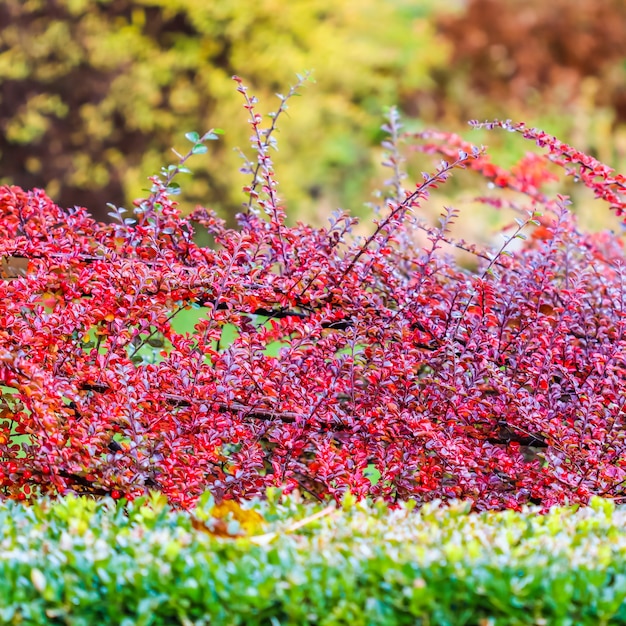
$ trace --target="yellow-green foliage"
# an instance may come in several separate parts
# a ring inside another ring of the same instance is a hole
[[[219,127],[227,130],[218,153],[195,164],[198,172],[184,194],[192,200],[236,210],[242,200],[239,190],[245,179],[237,173],[240,163],[234,147],[249,148],[246,114],[230,76],[242,75],[269,113],[280,105],[272,93],[285,93],[298,74],[312,68],[316,83],[306,88],[306,99],[290,101],[292,116],[281,118],[277,162],[283,196],[309,213],[315,205],[325,210],[347,202],[369,180],[373,160],[367,146],[377,142],[383,107],[397,103],[403,94],[429,85],[429,69],[446,62],[447,48],[435,34],[428,19],[435,4],[430,0],[226,0],[215,2],[200,0],[4,0],[0,5],[0,81],[3,96],[0,102],[0,182],[13,182],[30,187],[47,182],[49,191],[61,204],[84,200],[101,205],[87,207],[96,211],[108,201],[126,201],[141,195],[146,176],[156,172],[168,157],[169,147],[184,145],[184,132]]]

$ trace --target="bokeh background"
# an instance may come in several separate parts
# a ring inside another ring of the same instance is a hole
[[[226,131],[218,143],[211,142],[209,153],[190,162],[195,175],[182,182],[184,206],[207,205],[232,221],[243,200],[240,189],[248,181],[238,172],[242,164],[235,147],[250,152],[247,115],[230,76],[238,73],[261,100],[260,112],[269,113],[280,105],[275,93],[286,93],[298,75],[312,69],[314,77],[289,104],[288,115],[281,117],[276,169],[291,217],[321,224],[329,212],[340,207],[359,213],[384,175],[379,165],[384,108],[398,104],[407,129],[438,128],[462,133],[469,141],[488,145],[495,161],[508,166],[532,148],[517,136],[468,130],[468,119],[508,118],[542,128],[622,171],[626,168],[626,4],[625,0],[296,0],[0,0],[0,182],[44,188],[60,206],[84,205],[100,219],[106,219],[108,202],[124,207],[145,194],[146,178],[174,160],[171,148],[186,149],[185,133],[217,127]],[[596,228],[612,225],[607,213],[577,189],[584,225]],[[480,234],[491,218],[472,213],[463,226]],[[464,201],[461,183],[448,191]]]

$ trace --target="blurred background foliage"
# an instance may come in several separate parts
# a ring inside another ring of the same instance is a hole
[[[531,148],[517,137],[466,130],[467,119],[510,118],[539,126],[623,171],[626,162],[626,5],[622,0],[367,0],[17,0],[0,0],[0,182],[43,188],[62,206],[84,205],[100,218],[106,218],[106,202],[128,206],[145,192],[146,178],[174,159],[169,148],[185,149],[184,132],[220,127],[227,132],[208,154],[191,162],[195,177],[183,183],[185,203],[211,206],[230,219],[241,205],[242,165],[236,146],[249,153],[247,115],[230,76],[238,73],[261,100],[260,111],[267,114],[281,104],[274,94],[287,92],[297,73],[314,70],[315,83],[305,87],[279,123],[276,170],[292,216],[319,223],[336,206],[358,211],[381,174],[379,166],[382,114],[386,106],[398,104],[409,129],[433,126],[462,133],[472,142],[489,144],[498,162],[509,165]]]
[[[626,1],[617,0],[464,0],[456,12],[434,12],[432,17],[437,35],[442,35],[452,50],[447,64],[433,69],[431,76],[436,85],[429,93],[430,99],[422,92],[419,99],[401,99],[403,113],[414,118],[434,120],[437,127],[447,130],[461,127],[470,119],[510,119],[543,129],[622,172],[626,172]],[[605,204],[594,200],[590,191],[568,179],[566,185],[559,183],[557,190],[571,194],[582,227],[595,230],[610,228],[623,233],[621,220],[608,211]],[[541,152],[515,135],[461,130],[469,141],[488,146],[494,161],[509,167],[529,151]],[[463,235],[484,236],[486,221],[493,226],[504,222],[485,207],[477,206],[475,215],[461,215]]]
[[[454,45],[449,64],[443,70],[437,69],[435,99],[441,106],[437,114],[440,120],[455,124],[459,119],[503,117],[526,121],[530,125],[542,127],[566,141],[608,163],[623,163],[626,152],[626,1],[616,0],[469,0],[463,13],[436,17],[437,31]],[[408,102],[407,112],[416,114]]]
[[[283,195],[305,215],[321,205],[345,204],[367,184],[372,168],[369,146],[378,141],[383,107],[397,102],[402,95],[432,87],[431,68],[445,65],[450,48],[435,31],[430,3],[403,0],[257,0],[4,0],[0,1],[0,79],[2,83],[0,110],[0,174],[4,182],[11,181],[28,188],[43,185],[60,205],[82,204],[101,216],[107,201],[122,205],[141,195],[147,177],[172,158],[170,147],[185,147],[184,132],[218,127],[226,130],[223,141],[205,158],[195,160],[195,177],[184,186],[187,201],[207,203],[230,214],[241,206],[242,162],[234,148],[248,149],[250,133],[241,99],[230,77],[238,73],[261,100],[260,111],[267,113],[279,107],[275,92],[286,93],[298,74],[313,69],[316,83],[306,88],[305,98],[291,100],[289,114],[280,120],[280,153],[275,156]]]

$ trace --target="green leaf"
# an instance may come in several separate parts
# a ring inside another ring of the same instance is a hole
[[[212,129],[206,133],[202,136],[201,141],[210,140],[216,140],[218,139],[218,135],[222,135],[224,134],[224,130],[220,129]]]

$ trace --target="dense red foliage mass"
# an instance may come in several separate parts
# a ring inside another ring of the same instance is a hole
[[[62,210],[40,191],[0,188],[0,251],[5,279],[0,281],[1,483],[5,496],[24,499],[33,493],[81,492],[131,497],[148,489],[161,489],[172,502],[187,506],[208,487],[222,498],[262,495],[267,485],[286,485],[322,497],[352,493],[395,499],[470,498],[478,508],[518,507],[526,503],[585,502],[592,493],[623,499],[626,478],[625,403],[626,320],[623,249],[616,236],[580,234],[563,198],[546,198],[540,187],[554,175],[547,164],[553,159],[621,211],[624,180],[606,167],[537,130],[501,123],[549,148],[547,157],[528,157],[506,172],[454,135],[422,134],[422,149],[448,159],[410,191],[404,190],[398,118],[390,115],[387,163],[394,173],[371,236],[359,240],[348,235],[356,220],[338,212],[326,229],[286,225],[268,150],[273,140],[240,82],[250,113],[257,160],[245,167],[254,175],[238,229],[228,229],[205,208],[186,219],[176,209],[172,179],[183,166],[172,166],[153,179],[152,195],[136,207],[136,222],[117,212],[118,224],[95,223],[84,209]],[[507,193],[483,198],[487,203],[512,205],[520,211],[519,223],[497,250],[480,250],[464,242],[453,242],[446,231],[455,211],[445,211],[440,228],[430,228],[416,216],[430,189],[442,184],[455,168],[474,169]],[[480,262],[472,273],[440,251],[444,241],[472,251]],[[184,308],[202,307],[193,333],[176,333],[171,323]],[[199,247],[192,239],[194,225],[203,225],[215,239],[213,247]],[[193,152],[201,152],[203,138],[192,137]],[[374,465],[382,474],[376,483],[367,474]],[[238,329],[233,340],[224,337],[226,325]],[[427,245],[417,245],[417,232],[427,233]],[[150,359],[149,345],[157,346],[157,359]]]

